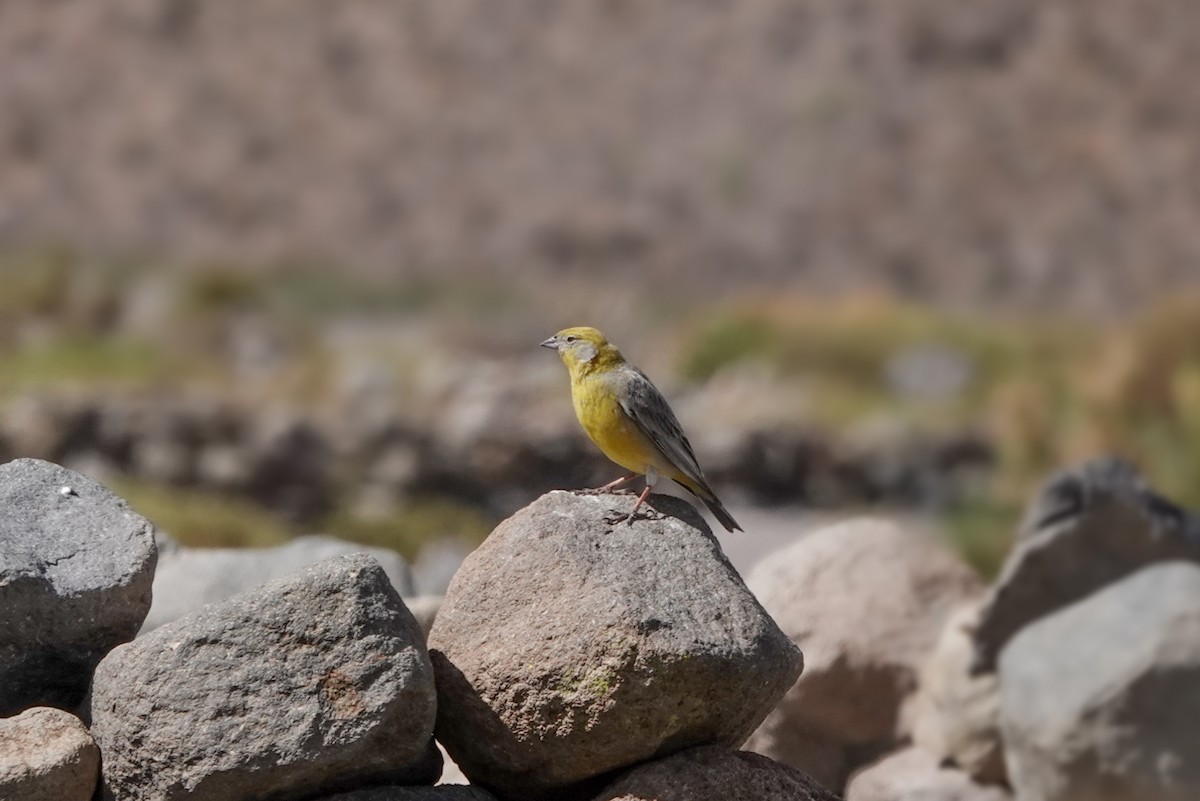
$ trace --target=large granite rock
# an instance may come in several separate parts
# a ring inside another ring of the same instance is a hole
[[[549,798],[613,770],[700,744],[740,745],[801,671],[802,656],[744,586],[694,508],[676,498],[653,496],[654,512],[627,523],[609,524],[605,518],[634,501],[629,495],[580,495],[553,491],[501,524],[465,562],[451,584],[428,638],[439,689],[438,738],[471,781],[508,797]]]
[[[324,536],[302,536],[284,545],[270,548],[218,548],[202,549],[179,547],[162,549],[154,578],[152,605],[141,630],[148,631],[208,604],[220,601],[257,586],[269,580],[286,576],[307,565],[335,556],[363,552],[368,553],[378,561],[399,593],[404,597],[413,594],[413,584],[408,564],[398,553],[384,548],[372,548]]]
[[[845,795],[846,801],[1012,801],[1012,795],[1005,788],[977,784],[964,771],[939,765],[935,756],[919,748],[911,747],[894,753],[856,773],[848,782]]]
[[[0,799],[7,801],[90,801],[99,778],[100,752],[84,724],[71,713],[52,708],[32,708],[12,718],[0,718]]]
[[[974,652],[972,634],[978,618],[979,604],[973,602],[957,610],[948,620],[938,641],[921,670],[918,692],[910,711],[912,721],[909,727],[913,741],[925,751],[965,771],[972,779],[985,784],[1003,784],[1006,780],[1002,739],[999,726],[999,688],[996,673],[972,674],[971,667]]]
[[[131,510],[124,501],[90,478],[50,463],[32,459],[20,459],[0,466],[0,716],[12,714],[30,706],[41,705],[75,708],[84,697],[95,666],[110,649],[134,638],[150,606],[151,584],[157,555],[151,523]]]
[[[163,626],[110,653],[96,669],[92,700],[93,732],[102,751],[104,790],[118,801],[285,799],[356,787],[365,782],[433,783],[441,768],[431,740],[437,705],[432,670],[416,623],[376,560],[364,554],[332,558]]]
[[[873,760],[897,744],[900,710],[917,686],[919,670],[953,609],[983,591],[979,578],[957,557],[930,538],[881,520],[857,519],[818,530],[760,564],[748,582],[765,607],[806,654],[805,671],[745,747],[801,769],[830,789],[839,790],[852,769]]]
[[[999,664],[1002,727],[1009,778],[1021,801],[1196,801],[1200,793],[1200,566],[1177,562],[1148,567],[1090,597],[1025,627],[1002,652]]]
[[[1019,532],[1017,542],[984,604],[975,633],[974,672],[991,672],[1003,647],[1022,627],[1152,563],[1169,560],[1200,561],[1200,520],[1151,490],[1132,466],[1116,458],[1100,458],[1052,476],[1032,503]]]
[[[634,768],[596,796],[593,801],[838,801],[838,797],[799,770],[776,762],[757,754],[715,746],[695,748]]]

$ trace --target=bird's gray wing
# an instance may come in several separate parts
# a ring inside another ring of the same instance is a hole
[[[667,459],[677,467],[682,473],[702,487],[707,485],[692,448],[676,417],[663,396],[644,373],[633,367],[627,365],[623,371],[624,392],[619,393],[621,407],[643,433],[649,437]]]

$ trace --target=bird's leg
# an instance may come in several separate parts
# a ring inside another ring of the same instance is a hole
[[[649,468],[646,474],[646,487],[638,497],[632,509],[627,513],[615,513],[606,518],[606,522],[613,524],[622,522],[626,522],[631,525],[636,515],[638,510],[646,500],[657,482],[658,478],[657,472],[653,468]]]
[[[623,476],[600,487],[595,490],[598,493],[610,492],[618,487],[631,481],[636,478],[637,474],[628,474],[630,475]]]
[[[580,490],[576,490],[576,494],[585,495],[592,495],[605,494],[613,492],[622,485],[636,478],[636,474],[632,474],[618,478],[600,487]]]
[[[639,507],[643,504],[654,486],[647,482],[647,485],[643,491],[638,497],[632,509],[628,514],[628,518],[630,522],[636,514]]]

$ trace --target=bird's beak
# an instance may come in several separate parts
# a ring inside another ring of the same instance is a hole
[[[556,337],[551,337],[540,343],[540,346],[546,348],[557,349],[558,345],[558,341]]]

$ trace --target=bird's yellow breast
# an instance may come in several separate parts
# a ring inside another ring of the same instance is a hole
[[[664,464],[659,450],[624,411],[610,383],[601,377],[582,377],[572,381],[572,398],[577,417],[585,432],[609,459],[631,471],[643,474],[651,467],[664,472],[669,466]]]

